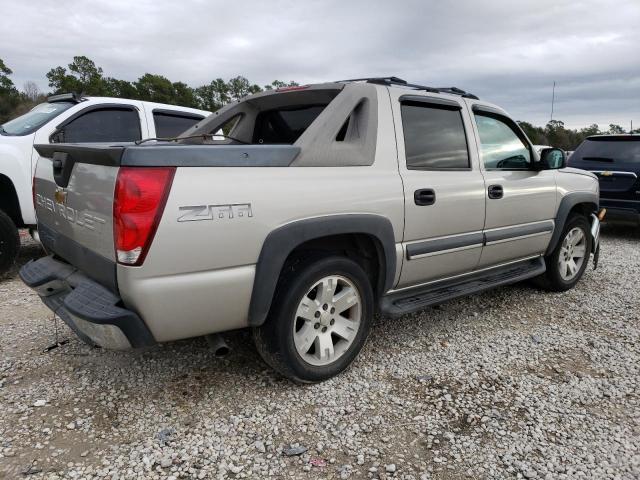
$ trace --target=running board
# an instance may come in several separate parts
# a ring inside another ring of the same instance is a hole
[[[396,317],[423,309],[458,297],[472,294],[500,286],[518,282],[535,277],[545,272],[546,268],[543,258],[539,257],[534,259],[516,263],[467,276],[467,278],[445,281],[404,291],[389,294],[383,297],[380,302],[380,308],[382,313],[392,317]]]

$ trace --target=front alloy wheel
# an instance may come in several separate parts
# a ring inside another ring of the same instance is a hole
[[[587,217],[576,213],[570,216],[563,228],[557,244],[551,253],[545,257],[546,272],[534,280],[537,285],[547,290],[559,292],[573,288],[580,279],[587,267],[593,241],[590,231],[590,224]]]
[[[566,281],[569,282],[575,278],[581,270],[587,254],[587,243],[584,231],[578,227],[574,227],[567,233],[562,242],[558,262],[560,276]]]

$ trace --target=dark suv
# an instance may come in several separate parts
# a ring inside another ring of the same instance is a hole
[[[628,222],[640,226],[640,135],[599,135],[589,137],[576,149],[569,159],[569,166],[591,171],[599,176],[600,187],[600,206],[606,208],[608,220]]]

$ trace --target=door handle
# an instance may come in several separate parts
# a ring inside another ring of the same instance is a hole
[[[416,205],[420,206],[424,206],[433,205],[436,200],[436,195],[434,189],[419,189],[414,192],[414,201]]]
[[[499,199],[503,198],[504,190],[503,192],[503,187],[500,185],[492,185],[488,187],[488,195],[490,199]]]

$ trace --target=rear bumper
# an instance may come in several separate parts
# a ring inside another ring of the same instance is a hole
[[[86,343],[98,345],[104,348],[121,350],[152,345],[156,342],[146,325],[136,313],[121,307],[122,303],[121,298],[99,284],[85,276],[72,266],[48,256],[28,263],[21,268],[19,274],[24,283],[38,293],[42,301],[56,314]]]

